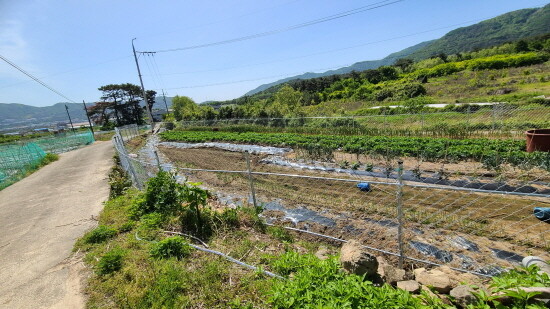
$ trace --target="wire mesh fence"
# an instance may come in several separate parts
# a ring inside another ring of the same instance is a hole
[[[550,108],[542,105],[520,105],[500,102],[498,103],[446,104],[433,104],[439,107],[426,107],[418,109],[395,106],[367,109],[363,115],[340,117],[296,117],[274,118],[243,118],[182,121],[181,126],[188,129],[198,129],[206,127],[214,127],[222,131],[233,131],[238,132],[252,129],[258,132],[283,132],[329,134],[346,134],[392,136],[417,136],[463,138],[476,138],[483,137],[525,139],[524,130],[550,127]]]
[[[0,190],[10,185],[24,177],[38,166],[47,153],[55,153],[57,154],[72,150],[91,143],[94,141],[93,135],[89,130],[84,132],[59,134],[55,136],[45,137],[19,142],[0,145]]]
[[[266,134],[264,143],[238,135],[239,141],[205,142],[202,135],[185,142],[159,142],[156,136],[152,137],[147,156],[132,156],[120,148],[119,153],[149,172],[144,174],[153,175],[157,164],[176,171],[190,181],[199,182],[215,194],[220,203],[231,206],[246,206],[254,204],[263,207],[263,214],[269,223],[289,226],[295,229],[329,236],[335,239],[357,239],[373,250],[386,255],[396,263],[444,265],[480,275],[491,276],[519,263],[524,256],[537,255],[550,260],[550,240],[547,236],[550,229],[550,153],[543,152],[525,153],[525,143],[516,139],[499,140],[498,147],[491,143],[489,131],[484,131],[483,138],[457,146],[451,141],[436,147],[437,140],[429,138],[424,146],[421,141],[411,138],[403,151],[395,152],[396,147],[403,147],[377,139],[372,145],[358,138],[353,142],[363,146],[356,148],[339,146],[328,151],[305,147],[303,139],[293,149],[264,146],[265,144],[290,145],[292,136],[277,136],[283,143]],[[332,134],[337,142],[345,137]],[[482,156],[468,155],[479,152]],[[313,144],[323,142],[319,138]],[[221,129],[218,122],[214,127]],[[504,136],[500,131],[498,139]]]
[[[119,158],[121,166],[128,174],[134,185],[139,189],[143,189],[148,179],[154,176],[158,173],[158,161],[152,162],[150,156],[145,158],[150,160],[147,162],[139,158],[137,154],[133,153],[129,153],[126,144],[133,139],[141,135],[140,134],[138,126],[134,124],[115,128],[115,133],[112,139],[113,144]],[[155,150],[151,149],[151,154],[156,154]]]

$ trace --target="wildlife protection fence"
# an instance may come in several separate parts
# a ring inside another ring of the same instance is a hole
[[[81,132],[71,132],[49,137],[45,137],[0,145],[0,190],[14,183],[24,177],[38,166],[47,153],[55,153],[57,154],[69,151],[91,143],[95,140],[90,130]]]
[[[140,154],[128,153],[123,135],[128,134],[122,127],[112,139],[123,166],[137,188],[144,188],[147,179],[155,175],[159,169],[171,170],[186,180],[199,182],[214,193],[221,204],[236,206],[257,206],[263,208],[263,215],[269,223],[332,241],[344,241],[351,238],[360,240],[366,248],[385,257],[401,267],[411,267],[419,265],[446,265],[455,269],[485,276],[493,276],[507,268],[519,264],[524,256],[537,255],[549,261],[550,240],[547,236],[550,231],[550,218],[536,211],[550,206],[550,171],[539,167],[512,167],[505,164],[497,174],[477,162],[447,163],[424,162],[420,159],[372,156],[336,152],[331,160],[317,160],[300,156],[300,151],[266,147],[232,146],[231,152],[217,149],[225,145],[193,145],[182,143],[152,143]]]
[[[319,117],[252,118],[239,118],[183,121],[179,122],[183,128],[192,129],[199,129],[207,127],[214,127],[222,131],[231,131],[238,132],[252,129],[257,132],[279,132],[329,134],[396,136],[417,136],[463,138],[474,138],[479,137],[525,139],[524,131],[529,129],[550,128],[550,100],[540,99],[547,102],[546,105],[520,105],[508,103],[488,103],[454,104],[441,108],[442,104],[434,104],[439,108],[405,108],[401,107],[391,108],[385,107],[367,110],[366,114],[376,112],[372,114],[349,116]]]

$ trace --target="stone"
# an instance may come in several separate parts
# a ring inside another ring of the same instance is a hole
[[[380,277],[385,277],[384,269],[385,267],[390,265],[386,260],[385,258],[381,256],[377,256],[376,258],[378,262],[378,268],[377,272]]]
[[[397,284],[397,288],[407,291],[411,293],[417,293],[419,292],[421,288],[419,283],[413,280],[407,280],[405,281],[398,281]]]
[[[330,252],[328,248],[324,246],[320,246],[316,253],[315,252],[315,256],[321,260],[326,260],[330,254]]]
[[[452,296],[457,304],[463,307],[465,307],[468,305],[473,304],[476,300],[475,296],[471,293],[475,291],[471,286],[467,285],[459,285],[451,290],[450,292],[450,296]]]
[[[362,275],[373,276],[376,274],[378,267],[378,262],[376,257],[366,252],[359,242],[355,240],[351,240],[344,244],[341,249],[340,262],[345,271],[358,275]]]
[[[384,269],[384,274],[383,278],[385,282],[391,285],[395,285],[398,281],[403,281],[405,277],[406,272],[402,269],[396,268],[390,265],[386,265],[383,269]]]
[[[423,285],[431,287],[435,290],[440,293],[447,294],[451,290],[453,286],[449,276],[442,271],[437,269],[434,269],[427,271],[423,268],[414,270],[415,280]]]

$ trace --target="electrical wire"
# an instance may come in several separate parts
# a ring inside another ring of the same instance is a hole
[[[186,89],[201,88],[224,85],[233,84],[263,80],[273,78],[277,78],[286,76],[290,75],[301,74],[305,74],[309,72],[300,71],[300,72],[282,74],[280,75],[267,76],[258,78],[241,80],[207,84],[188,86],[165,88],[163,88],[168,90],[181,89]],[[321,68],[313,70],[309,70],[311,71],[328,70],[340,68],[352,65],[350,64],[346,64],[344,65],[337,65],[337,66]],[[154,89],[157,90],[162,90],[160,89]]]
[[[268,31],[231,39],[208,43],[178,48],[168,49],[153,51],[141,51],[138,53],[159,53],[179,51],[203,48],[208,47],[233,43],[268,36],[301,28],[325,22],[345,17],[367,11],[391,5],[405,0],[386,0],[378,2],[354,9],[335,14],[328,16],[303,23],[294,25],[287,27]]]
[[[60,92],[56,90],[50,86],[46,84],[36,77],[26,71],[17,65],[6,58],[4,56],[0,55],[0,59],[4,60],[7,63],[24,74],[40,84],[51,91],[63,98],[69,101],[69,102],[76,103],[76,102],[70,99],[66,96]]]

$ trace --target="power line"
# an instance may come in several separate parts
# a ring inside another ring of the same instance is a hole
[[[319,55],[341,51],[345,50],[352,49],[385,42],[393,40],[403,39],[404,38],[422,34],[454,27],[465,24],[478,21],[486,20],[482,18],[480,19],[472,20],[450,25],[417,32],[381,40],[367,42],[365,43],[339,48],[303,55],[287,58],[270,61],[259,63],[215,69],[173,73],[159,74],[162,76],[176,75],[193,74],[200,73],[215,72],[242,68],[262,65],[304,58]],[[377,60],[389,59],[393,59],[388,57]],[[371,61],[377,61],[376,59]]]
[[[55,76],[82,70],[91,67],[93,67],[125,59],[132,57],[132,55],[127,55],[129,56],[120,57],[96,63],[78,67],[64,71],[54,73],[39,77],[42,78],[47,78]],[[9,87],[14,86],[28,82],[29,81],[21,81],[23,82],[19,82],[6,85],[0,87],[0,89],[6,88]]]
[[[367,42],[355,45],[339,48],[308,54],[292,57],[263,62],[261,63],[247,64],[239,66],[228,67],[216,69],[201,70],[193,71],[158,74],[161,76],[180,75],[223,71],[243,68],[257,66],[274,63],[304,58],[319,55],[337,52],[345,50],[357,48],[389,41],[401,39],[431,32],[451,28],[462,25],[485,20],[492,18],[491,16],[486,18],[481,18],[462,22],[450,25],[430,29],[389,38],[380,40]],[[381,59],[371,60],[369,61],[374,61],[391,59],[402,58],[403,56],[398,57],[386,57]],[[479,38],[481,39],[469,41],[471,43],[485,42],[487,38]],[[539,28],[534,28],[535,30],[546,29],[545,27],[537,27]],[[368,61],[370,60],[365,60],[360,62]]]
[[[187,86],[168,88],[163,88],[168,90],[181,89],[185,89],[202,88],[207,87],[224,85],[255,81],[264,80],[266,79],[282,77],[290,75],[299,74],[304,74],[309,72],[300,71],[302,72],[288,73],[279,75],[267,76],[258,78],[242,80],[234,81],[223,82],[210,84],[195,85],[191,86]],[[335,66],[316,69],[311,71],[328,70],[340,68],[344,66],[348,66],[352,64],[346,64],[340,65]],[[160,89],[154,89],[157,90],[162,90]]]
[[[203,48],[208,47],[233,43],[253,39],[272,35],[297,29],[321,23],[345,17],[367,11],[391,5],[405,0],[386,0],[378,2],[354,9],[335,14],[314,20],[284,28],[264,32],[241,37],[221,41],[196,45],[179,48],[151,51],[144,51],[139,53],[158,53],[179,51]]]
[[[34,76],[23,69],[6,58],[4,56],[0,55],[0,59],[4,60],[4,61],[24,74],[40,84],[46,88],[60,96],[65,99],[73,103],[77,103],[66,96],[53,88],[49,86]]]

